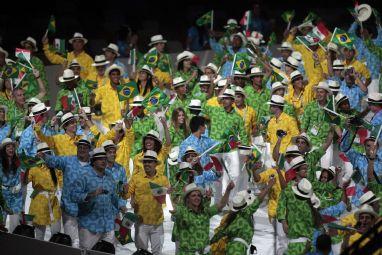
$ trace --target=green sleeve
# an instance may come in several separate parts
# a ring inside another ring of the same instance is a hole
[[[303,130],[307,130],[309,126],[309,123],[311,111],[309,105],[308,105],[304,111],[304,112],[301,116],[300,122],[301,124],[301,129]]]
[[[256,212],[259,207],[261,203],[259,199],[257,197],[254,202],[248,207],[244,209],[244,213],[250,216]]]
[[[375,45],[371,39],[368,39],[364,41],[366,46],[371,53],[375,55],[381,60],[382,60],[382,48]]]
[[[239,116],[238,115],[239,127],[239,131],[240,139],[243,145],[247,145],[249,144],[248,137],[245,131],[244,124],[244,123],[243,119]]]
[[[277,215],[276,216],[278,221],[286,220],[286,200],[285,189],[281,192],[277,206],[277,210],[276,211]]]
[[[215,215],[219,213],[219,211],[216,205],[215,205],[208,207],[207,212],[207,213],[210,218]]]

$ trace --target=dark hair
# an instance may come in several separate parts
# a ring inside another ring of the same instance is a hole
[[[200,126],[204,126],[206,122],[206,119],[204,117],[200,116],[195,116],[191,118],[189,126],[191,130],[192,133],[196,132],[196,130],[197,132]]]
[[[102,240],[98,242],[93,246],[92,250],[97,251],[99,251],[111,254],[115,254],[115,248],[113,244],[104,240]]]
[[[142,96],[144,96],[152,90],[153,88],[152,75],[144,71],[147,75],[147,82],[144,90]],[[140,94],[141,91],[141,82],[138,78],[137,83],[137,87]]]
[[[321,174],[319,179],[321,182],[321,176],[323,171],[326,171],[328,174],[328,181],[329,181],[333,180],[334,176],[328,169],[323,168],[321,172]]]
[[[189,109],[189,112],[193,115],[198,116],[200,114],[201,110]]]
[[[20,165],[20,162],[16,154],[16,150],[11,160],[10,162],[6,153],[6,149],[7,145],[5,146],[3,146],[0,151],[1,165],[2,163],[3,172],[7,175],[12,172],[13,174],[16,173],[17,169]],[[14,144],[13,146],[15,146]]]
[[[318,251],[331,251],[331,243],[332,245],[331,237],[329,235],[323,234],[319,236],[318,237],[316,243],[316,247]]]
[[[171,118],[172,124],[177,132],[179,129],[183,129],[183,132],[185,137],[187,136],[189,132],[189,128],[187,125],[188,122],[187,115],[184,109],[180,107],[173,110]],[[178,117],[180,112],[183,112],[185,119],[184,123],[180,125],[177,125],[177,123]]]
[[[154,142],[154,149],[153,149],[158,155],[162,147],[162,144],[158,141],[155,139],[151,137],[148,137],[144,136],[142,142],[143,153],[144,152],[148,151],[147,150],[145,147],[145,139],[148,138],[153,140]]]
[[[58,179],[57,181],[57,176],[54,168],[51,168],[49,167],[50,174],[55,187],[57,187]]]

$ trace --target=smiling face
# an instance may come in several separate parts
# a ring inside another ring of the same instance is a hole
[[[358,229],[360,233],[364,233],[368,231],[374,224],[375,222],[375,218],[372,214],[368,213],[362,213],[359,215],[359,219],[358,221],[359,227]]]
[[[296,145],[297,145],[300,152],[300,153],[304,154],[309,151],[309,147],[307,141],[305,139],[299,138],[297,139],[296,140]]]
[[[144,146],[146,150],[154,150],[155,144],[155,143],[154,139],[153,139],[149,137],[148,137],[146,138],[145,138],[144,142]]]
[[[143,164],[144,170],[147,175],[151,175],[155,174],[157,163],[157,161],[153,160],[143,160]]]
[[[321,102],[326,100],[327,98],[328,92],[326,90],[322,89],[317,89],[316,91],[316,95],[317,101]]]
[[[68,121],[70,122],[65,123],[65,127],[64,128],[67,133],[76,133],[77,129],[77,120],[73,119],[73,120]]]
[[[107,162],[110,163],[114,163],[116,159],[116,151],[117,151],[115,147],[110,147],[106,149],[106,154]]]
[[[112,70],[111,72],[110,70],[109,77],[111,82],[116,85],[119,84],[121,76],[120,71],[118,70]]]
[[[72,41],[72,46],[75,52],[76,51],[82,51],[84,47],[84,41],[80,39],[76,39]]]
[[[235,104],[239,107],[243,106],[244,105],[244,101],[245,97],[241,94],[240,93],[236,93],[235,96]]]
[[[15,146],[12,142],[11,144],[7,144],[5,148],[6,155],[11,158],[12,157],[15,155]]]
[[[88,159],[90,150],[90,147],[88,145],[82,144],[78,144],[77,149],[77,157],[81,159]]]
[[[178,124],[184,124],[185,122],[185,115],[183,111],[179,111],[177,120]]]
[[[106,65],[102,65],[104,66],[98,66],[96,67],[97,73],[99,76],[104,76],[106,68]]]
[[[201,205],[202,199],[202,195],[200,191],[193,191],[189,193],[186,200],[188,205],[190,205],[195,208],[197,208]]]
[[[307,176],[307,172],[308,168],[307,164],[305,164],[301,166],[297,169],[297,175],[301,178],[306,178]]]

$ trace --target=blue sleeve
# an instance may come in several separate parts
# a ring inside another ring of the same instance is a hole
[[[210,37],[209,42],[211,49],[217,53],[219,53],[223,52],[223,46],[219,43],[215,40],[217,39],[211,38]]]
[[[381,47],[382,45],[382,27],[377,27],[377,36],[373,41],[375,45]]]
[[[187,36],[192,38],[197,35],[197,32],[195,27],[191,27],[188,29]]]
[[[187,145],[185,142],[182,142],[179,149],[178,160],[178,162],[182,162],[182,158],[185,152]]]
[[[127,202],[126,200],[121,198],[121,197],[118,196],[118,206],[117,208],[125,207]],[[121,167],[122,171],[122,183],[125,184],[127,183],[126,171],[124,167]]]
[[[348,30],[348,33],[351,33],[355,35],[356,37],[356,31],[358,27],[358,23],[354,21],[351,25]]]
[[[346,204],[342,201],[337,204],[326,208],[319,211],[321,215],[326,215],[334,217],[337,217],[341,215],[346,209]]]
[[[45,155],[44,160],[48,166],[48,167],[60,169],[59,170],[65,171],[65,168],[68,161],[69,157],[61,156]]]
[[[218,178],[215,172],[216,171],[209,170],[211,171],[203,171],[203,176],[206,182],[212,182],[217,180]]]
[[[71,199],[76,203],[81,203],[85,202],[86,197],[88,194],[88,192],[86,190],[86,178],[87,177],[83,176],[79,178],[74,182],[71,193]]]

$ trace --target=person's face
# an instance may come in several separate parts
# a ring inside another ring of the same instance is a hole
[[[69,68],[73,71],[74,75],[80,75],[81,71],[81,67],[79,66],[73,66]]]
[[[32,52],[34,51],[34,48],[32,43],[28,42],[24,43],[24,48]]]
[[[262,86],[262,84],[263,76],[253,76],[252,79],[252,84],[258,86]]]
[[[235,86],[236,85],[240,87],[244,88],[245,84],[245,79],[242,77],[235,76],[234,79]]]
[[[119,84],[120,80],[121,77],[120,72],[119,70],[112,70],[110,73],[110,79],[113,84]]]
[[[156,47],[156,48],[159,52],[163,52],[165,47],[165,43],[161,42],[162,43],[157,43],[155,47]]]
[[[110,147],[112,148],[108,148],[106,151],[106,153],[107,161],[110,163],[114,163],[116,159],[116,148],[114,147]]]
[[[84,47],[84,41],[80,39],[75,39],[77,40],[73,40],[72,45],[73,49],[76,51],[82,51]]]
[[[190,69],[192,65],[191,64],[191,59],[185,59],[183,62],[183,67],[187,69]]]
[[[286,73],[290,74],[291,73],[296,70],[288,65],[285,65],[285,69]]]
[[[234,36],[233,40],[232,41],[232,47],[235,48],[240,48],[242,45],[242,41],[240,37],[238,36]]]
[[[5,88],[9,91],[13,90],[12,89],[12,84],[10,79],[5,79],[4,82]]]
[[[376,146],[374,145],[374,141],[370,140],[367,140],[364,146],[365,146],[365,153],[367,157],[370,157],[372,155],[372,151],[375,150]]]
[[[274,95],[284,96],[285,93],[285,89],[284,88],[281,88],[277,89],[277,90],[273,92],[273,96]]]
[[[83,129],[86,125],[86,121],[81,115],[79,118],[79,124]]]
[[[211,69],[210,68],[206,68],[205,71],[205,75],[207,75],[210,79],[212,79],[210,78],[215,76],[215,72]]]
[[[175,91],[176,91],[178,95],[185,95],[187,92],[187,87],[186,85],[182,85],[177,87],[176,87]]]
[[[5,54],[2,52],[0,52],[0,66],[4,66],[6,63],[5,58],[6,60]]]
[[[65,87],[70,90],[77,87],[77,83],[76,79],[73,80],[65,82]]]
[[[77,130],[77,122],[76,120],[73,120],[69,121],[66,125],[66,132],[71,133],[75,133]]]
[[[89,156],[89,152],[90,150],[89,146],[82,144],[78,144],[77,147],[77,157],[82,158],[87,158]]]
[[[240,107],[241,106],[244,104],[244,100],[245,98],[242,94],[236,93],[235,96],[235,104]]]
[[[346,81],[347,85],[353,85],[355,81],[355,78],[353,74],[351,73],[353,72],[347,71],[345,73],[344,79],[345,77],[345,83]]]
[[[99,76],[104,76],[106,68],[106,65],[102,65],[104,66],[97,66],[96,69]]]
[[[6,146],[5,151],[7,156],[9,157],[13,157],[15,154],[15,148],[14,144],[9,144],[7,145]]]
[[[188,203],[194,207],[199,207],[202,201],[202,193],[201,195],[200,191],[192,191],[188,196]]]
[[[146,81],[148,77],[148,74],[146,72],[142,71],[141,72],[140,70],[138,79],[141,81]]]
[[[207,84],[201,84],[200,87],[201,92],[206,93],[208,92],[209,85]]]
[[[153,160],[144,160],[143,163],[144,170],[146,174],[152,174],[154,171],[155,173],[157,162]]]
[[[275,114],[279,112],[280,110],[280,108],[274,105],[270,105],[270,112],[273,114]]]
[[[233,103],[233,99],[229,97],[225,97],[224,99],[223,97],[222,103],[223,101],[223,106],[224,108],[231,107]]]
[[[288,50],[281,50],[281,52],[280,52],[282,57],[285,62],[290,55],[291,57],[291,54],[292,52]]]
[[[155,142],[154,140],[150,138],[146,138],[144,142],[145,149],[148,150],[154,150]]]
[[[374,224],[375,220],[375,217],[368,213],[362,213],[359,215],[359,219],[358,221],[360,225],[359,228],[359,232],[364,233],[370,229]]]
[[[180,111],[179,111],[177,120],[179,124],[184,124],[185,122],[185,116],[184,112]]]
[[[374,203],[370,204],[373,208],[373,210],[377,213],[379,213],[380,209],[380,205],[379,201],[375,201],[377,202],[372,202]]]
[[[287,163],[291,163],[291,161],[297,156],[291,155],[287,155],[289,156],[285,156],[285,159]]]
[[[300,89],[303,89],[304,85],[303,84],[303,79],[301,78],[297,78],[297,79],[293,81],[293,86]]]
[[[6,117],[5,110],[2,108],[0,108],[0,121],[3,122],[5,121],[5,115]]]
[[[102,158],[98,158],[95,160],[94,161],[94,168],[96,168],[98,170],[103,170],[105,169],[107,165],[107,161],[106,157]]]
[[[335,76],[338,77],[342,77],[342,70],[336,69],[333,70]]]
[[[354,57],[355,53],[355,51],[351,49],[344,48],[344,52],[343,50],[345,58],[347,61],[351,61]]]
[[[303,154],[307,152],[309,147],[308,148],[308,144],[304,139],[298,138],[300,139],[296,139],[296,144],[298,147],[299,151]]]
[[[24,91],[25,90],[19,89],[14,92],[14,96],[15,102],[19,105],[23,105],[25,104],[25,100]]]
[[[191,163],[197,156],[197,154],[195,153],[190,153],[186,155],[185,160],[186,162]]]
[[[116,59],[116,54],[110,51],[106,50],[104,53],[105,57],[107,61],[114,61],[115,57]]]
[[[340,103],[339,107],[340,111],[347,112],[349,112],[351,110],[349,101],[347,100],[343,101],[342,103]]]
[[[297,172],[297,175],[301,176],[299,177],[301,178],[305,178],[307,177],[307,173],[308,167],[305,163],[304,165],[300,166]]]
[[[375,113],[379,112],[382,108],[382,106],[379,104],[370,104],[369,102],[368,106],[371,112]]]
[[[316,96],[318,101],[322,101],[326,100],[328,92],[326,90],[322,89],[317,89],[316,92]]]
[[[329,174],[326,170],[322,170],[321,173],[320,178],[320,182],[325,183],[327,183],[329,180]]]

